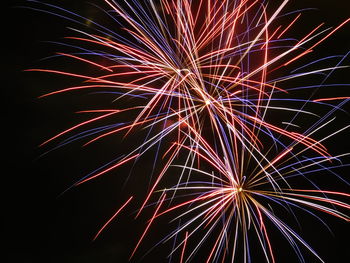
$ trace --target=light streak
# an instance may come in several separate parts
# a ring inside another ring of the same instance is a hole
[[[96,240],[97,238],[101,233],[114,219],[124,208],[124,207],[128,205],[133,198],[133,196],[132,196],[115,212],[114,214],[100,229],[94,237],[93,240]]]

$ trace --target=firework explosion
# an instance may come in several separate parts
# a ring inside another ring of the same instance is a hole
[[[33,9],[38,9],[64,18],[79,26],[70,28],[72,35],[67,37],[64,45],[73,51],[56,54],[78,64],[71,72],[48,68],[29,70],[61,75],[80,80],[79,84],[45,94],[41,97],[79,92],[88,92],[96,96],[107,95],[113,103],[108,106],[82,110],[78,113],[92,116],[46,140],[41,147],[56,143],[53,150],[79,140],[85,147],[118,136],[132,141],[124,153],[75,182],[68,190],[103,176],[110,176],[124,166],[130,165],[137,166],[145,156],[153,156],[153,165],[148,173],[132,174],[132,177],[146,177],[150,186],[125,198],[124,202],[96,233],[94,239],[99,238],[105,228],[140,195],[143,199],[134,215],[138,219],[147,209],[152,211],[145,228],[130,254],[130,259],[135,258],[146,236],[151,234],[160,218],[166,217],[177,224],[155,246],[171,242],[172,247],[167,260],[178,262],[252,262],[252,249],[261,251],[261,261],[276,262],[274,243],[269,233],[274,227],[294,250],[300,262],[304,262],[303,249],[308,250],[318,262],[324,261],[278,211],[281,207],[293,217],[296,209],[313,216],[322,222],[318,212],[327,213],[342,220],[349,221],[347,200],[350,194],[321,188],[311,175],[322,171],[342,180],[332,169],[344,165],[341,161],[348,153],[333,156],[326,147],[327,140],[335,135],[346,131],[349,125],[333,130],[334,113],[342,108],[350,97],[344,96],[317,97],[316,90],[322,87],[333,87],[338,84],[325,84],[334,71],[346,68],[344,61],[347,55],[319,58],[296,68],[295,63],[314,52],[320,45],[348,23],[350,18],[331,29],[322,24],[314,25],[298,39],[289,37],[292,30],[302,19],[303,11],[283,13],[288,0],[273,4],[260,0],[192,1],[188,0],[166,1],[104,1],[110,11],[99,10],[119,28],[114,30],[80,15],[53,5],[30,0]],[[316,85],[294,86],[295,81],[321,75],[321,81]],[[319,67],[320,62],[331,60],[328,67]],[[81,65],[88,65],[92,70],[83,73]],[[80,29],[83,24],[87,30]]]

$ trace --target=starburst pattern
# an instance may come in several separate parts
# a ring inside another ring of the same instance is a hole
[[[155,178],[150,177],[151,186],[137,213],[138,217],[150,204],[155,210],[130,257],[134,256],[154,221],[163,215],[178,213],[174,217],[180,224],[165,237],[163,241],[175,240],[170,256],[178,252],[181,262],[187,262],[196,257],[196,253],[203,244],[213,240],[210,251],[206,257],[206,262],[231,261],[241,257],[243,262],[251,262],[250,241],[252,235],[256,239],[267,262],[275,262],[273,243],[269,236],[267,224],[275,226],[291,245],[302,262],[303,256],[298,246],[304,246],[321,261],[320,257],[297,232],[274,213],[273,206],[282,206],[292,214],[294,209],[301,209],[322,221],[312,210],[318,210],[347,221],[350,219],[346,212],[350,207],[343,199],[350,196],[346,193],[319,189],[307,175],[322,169],[337,176],[331,169],[341,165],[340,159],[346,157],[348,153],[332,156],[324,144],[327,139],[346,130],[349,126],[345,126],[319,138],[318,133],[333,125],[334,115],[348,100],[347,96],[314,98],[312,92],[308,98],[291,96],[294,91],[323,87],[329,76],[336,70],[347,68],[342,64],[346,56],[321,58],[296,69],[293,64],[311,53],[350,21],[346,20],[334,28],[327,28],[322,24],[316,25],[299,38],[287,38],[288,32],[300,22],[303,12],[282,13],[289,0],[270,6],[267,1],[252,0],[196,1],[187,0],[159,1],[127,1],[123,2],[104,0],[111,11],[104,14],[121,28],[116,31],[57,6],[31,1],[33,5],[39,4],[45,11],[65,18],[79,25],[88,23],[88,30],[72,29],[74,35],[66,38],[74,52],[68,53],[61,52],[56,55],[96,68],[91,74],[78,71],[70,72],[53,69],[30,69],[34,71],[57,74],[82,80],[81,84],[48,93],[41,97],[80,91],[109,94],[117,107],[79,111],[94,116],[44,141],[43,146],[60,140],[55,149],[77,140],[83,141],[85,146],[118,134],[128,137],[141,131],[146,134],[143,141],[117,158],[84,177],[72,186],[76,186],[114,171],[124,164],[138,161],[152,149],[157,149],[153,164],[161,166]],[[316,86],[290,87],[288,83],[314,75],[324,76],[322,82]],[[328,67],[308,70],[309,66],[328,59],[334,59],[337,63]],[[131,196],[96,235],[95,240],[107,225],[133,200]],[[178,182],[162,190],[160,184],[171,176]],[[320,108],[326,106],[332,109],[321,115],[307,108]],[[294,182],[298,177],[313,187],[304,189]],[[297,124],[298,117],[310,120],[307,126]],[[84,129],[102,121],[112,124]],[[151,201],[152,196],[158,196],[158,202]],[[336,102],[335,107],[328,102]]]

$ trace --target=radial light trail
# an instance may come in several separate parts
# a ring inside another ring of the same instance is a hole
[[[271,223],[289,243],[302,263],[304,258],[298,246],[303,246],[319,260],[324,261],[299,234],[274,212],[273,207],[282,206],[293,215],[293,209],[302,210],[323,222],[316,210],[349,222],[347,193],[321,189],[307,175],[323,170],[341,179],[332,169],[341,166],[341,160],[348,157],[348,153],[332,156],[326,145],[328,139],[348,129],[349,125],[334,129],[326,135],[320,136],[325,129],[333,125],[336,111],[341,109],[350,99],[349,95],[315,98],[317,88],[340,87],[339,83],[326,84],[332,72],[348,68],[343,62],[349,54],[319,58],[305,65],[294,67],[301,59],[316,51],[327,40],[349,23],[349,18],[333,28],[326,28],[324,23],[312,25],[308,31],[294,37],[289,33],[301,24],[305,13],[300,11],[283,14],[290,0],[272,2],[261,0],[169,0],[121,1],[103,0],[109,11],[99,10],[115,25],[115,29],[51,4],[29,0],[29,7],[62,17],[72,22],[71,35],[65,38],[65,44],[72,52],[57,52],[56,56],[64,58],[71,63],[84,64],[92,68],[91,73],[76,67],[71,72],[60,69],[38,68],[27,70],[65,76],[81,83],[44,94],[40,98],[80,92],[110,95],[112,103],[105,108],[86,109],[78,112],[89,117],[43,142],[41,147],[48,147],[56,142],[55,149],[80,139],[85,147],[120,134],[124,141],[132,141],[123,154],[87,175],[72,185],[77,186],[105,175],[118,172],[119,167],[128,163],[139,163],[155,149],[153,169],[149,171],[149,186],[136,213],[136,219],[149,207],[155,209],[131,255],[131,259],[136,255],[156,219],[170,215],[179,222],[178,228],[170,230],[162,242],[174,240],[174,249],[168,253],[171,260],[176,254],[180,262],[195,261],[202,246],[211,247],[206,256],[206,262],[233,261],[251,262],[251,238],[258,243],[265,261],[276,262],[273,239],[269,234]],[[324,76],[320,84],[296,87],[293,82],[315,76]],[[136,191],[97,233],[94,240],[102,231],[138,193]],[[139,133],[144,137],[142,143],[134,143],[132,138]],[[294,185],[297,178],[301,178],[309,187]],[[304,90],[307,97],[297,97],[297,90]],[[167,185],[168,177],[177,184]],[[325,61],[330,63],[325,67],[318,66]],[[88,22],[88,27],[82,31],[81,26]],[[326,113],[320,114],[318,110],[327,108]],[[144,173],[132,176],[148,176]],[[308,121],[306,125],[300,119]]]

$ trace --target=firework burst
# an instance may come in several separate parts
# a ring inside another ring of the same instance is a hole
[[[324,212],[349,222],[350,217],[340,210],[346,211],[350,206],[343,199],[348,200],[350,194],[332,191],[320,190],[308,175],[323,170],[330,172],[332,168],[338,167],[339,163],[326,167],[322,165],[330,160],[338,160],[348,154],[328,158],[320,156],[312,158],[297,158],[305,149],[295,152],[290,148],[285,149],[271,159],[261,151],[255,153],[260,157],[259,160],[254,158],[254,154],[250,153],[248,158],[239,162],[240,168],[235,162],[229,145],[221,145],[225,150],[220,155],[201,139],[196,148],[189,146],[185,148],[208,165],[206,170],[184,165],[173,165],[192,174],[192,179],[180,182],[175,186],[161,191],[164,195],[169,196],[168,200],[171,204],[169,208],[157,213],[156,217],[169,213],[180,212],[174,217],[181,222],[179,226],[167,236],[163,241],[179,236],[184,237],[184,239],[179,238],[171,254],[184,248],[191,238],[195,239],[194,247],[187,248],[187,255],[182,257],[184,263],[194,258],[201,245],[208,241],[210,249],[207,253],[202,251],[201,256],[207,262],[234,262],[240,259],[245,263],[251,260],[251,250],[256,250],[256,246],[252,247],[251,240],[257,240],[267,262],[276,262],[274,254],[274,246],[270,239],[266,225],[273,225],[288,241],[295,251],[300,261],[305,262],[304,258],[298,246],[299,244],[305,247],[321,261],[324,262],[305,240],[282,219],[287,217],[284,213],[279,217],[274,208],[282,206],[289,214],[293,214],[293,210],[298,209],[310,214],[324,223],[313,210]],[[297,183],[297,185],[311,185],[312,189],[303,189],[295,188],[295,179],[300,177],[308,183]],[[182,200],[186,198],[189,200],[176,202],[176,198]],[[176,192],[175,201],[170,197]]]
[[[291,245],[302,262],[304,257],[297,246],[301,244],[322,261],[315,251],[280,217],[275,214],[271,206],[280,205],[290,211],[294,208],[319,210],[349,222],[349,215],[336,209],[350,209],[349,204],[339,199],[350,197],[345,193],[320,189],[305,175],[319,170],[347,155],[331,156],[324,143],[327,139],[345,130],[350,126],[343,127],[319,139],[317,133],[333,123],[332,115],[348,101],[348,96],[314,98],[312,94],[306,98],[289,95],[296,90],[309,90],[315,86],[291,87],[287,85],[296,79],[322,74],[323,79],[317,88],[326,86],[325,82],[335,70],[347,68],[342,64],[347,55],[331,58],[338,60],[330,67],[307,70],[308,67],[326,59],[322,58],[298,68],[293,68],[293,64],[310,53],[350,21],[346,20],[334,28],[325,28],[323,24],[316,25],[298,39],[284,37],[301,20],[302,12],[281,13],[289,1],[281,1],[279,5],[270,7],[266,1],[253,0],[195,1],[186,0],[168,1],[127,1],[121,2],[104,0],[110,11],[104,14],[120,28],[114,31],[100,24],[54,5],[31,1],[35,10],[37,4],[45,11],[65,18],[79,25],[88,24],[88,30],[71,28],[75,36],[69,36],[66,43],[74,52],[60,52],[56,55],[96,69],[91,74],[53,69],[31,69],[38,72],[53,73],[83,80],[79,85],[51,92],[41,97],[81,91],[107,94],[112,98],[114,107],[85,110],[78,113],[95,115],[44,141],[43,146],[62,139],[56,148],[81,139],[86,146],[121,133],[126,140],[133,134],[145,134],[143,141],[117,158],[84,177],[72,186],[76,186],[106,174],[127,163],[135,163],[152,149],[156,149],[154,167],[150,174],[159,173],[155,178],[150,176],[151,185],[136,215],[152,204],[155,210],[132,254],[133,257],[153,222],[159,217],[186,208],[174,218],[180,220],[179,227],[163,240],[177,239],[170,254],[179,253],[181,263],[194,259],[198,250],[209,238],[214,236],[214,242],[207,257],[207,262],[234,261],[240,253],[243,262],[251,262],[249,237],[253,231],[267,262],[275,262],[273,243],[268,234],[266,221],[275,226]],[[313,188],[303,189],[292,184],[295,177],[301,177],[310,182]],[[96,239],[105,227],[133,200],[131,196],[97,234]],[[175,177],[176,185],[161,190],[165,177]],[[315,108],[329,105],[332,109],[321,116],[309,108]],[[298,125],[297,118],[310,118],[309,125]],[[102,121],[110,124],[83,130]],[[150,197],[160,193],[159,200],[153,204]],[[200,236],[196,244],[190,248],[194,236]],[[182,170],[178,173],[170,173],[174,166]],[[276,120],[278,115],[284,116],[282,122]],[[164,208],[164,204],[169,202],[170,208]],[[335,107],[329,101],[339,102]],[[178,202],[188,196],[189,200]]]

